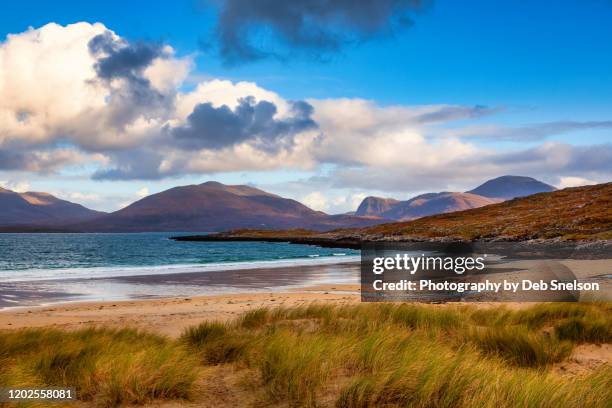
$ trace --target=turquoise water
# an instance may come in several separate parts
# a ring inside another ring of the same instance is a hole
[[[60,303],[65,301],[138,299],[157,297],[178,297],[213,294],[284,290],[288,288],[333,283],[357,283],[359,275],[359,251],[282,243],[250,242],[176,242],[168,238],[181,233],[141,233],[137,234],[0,234],[0,308]],[[316,266],[307,269],[301,266]]]
[[[102,234],[0,234],[0,280],[59,278],[65,277],[78,278],[130,275],[142,270],[148,273],[152,271],[179,273],[185,271],[201,270],[200,266],[214,269],[235,268],[259,264],[266,265],[277,263],[331,262],[332,257],[337,262],[343,259],[353,259],[360,252],[348,249],[332,249],[306,245],[297,245],[285,243],[247,242],[178,242],[168,238],[182,233],[142,233],[132,234],[124,233]]]

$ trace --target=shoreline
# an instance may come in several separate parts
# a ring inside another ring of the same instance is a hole
[[[100,266],[67,268],[8,270],[0,270],[0,275],[4,282],[19,282],[54,281],[88,279],[107,279],[140,276],[149,277],[169,275],[178,275],[235,271],[319,266],[360,263],[360,255],[348,255],[343,252],[329,256],[317,256],[277,259],[208,263],[165,264],[149,265]],[[47,272],[50,276],[41,276],[27,277],[27,274],[36,273]],[[13,274],[26,274],[26,278],[20,277],[12,278]],[[66,276],[79,271],[83,275]]]
[[[360,263],[339,257],[332,262],[319,262],[315,261],[305,264],[280,265],[252,268],[243,265],[241,269],[214,270],[203,270],[186,272],[137,274],[121,276],[43,280],[0,282],[0,311],[26,307],[46,306],[51,307],[59,304],[83,302],[115,302],[204,296],[248,294],[289,291],[298,288],[330,284],[355,284],[359,282]]]
[[[111,276],[100,276],[57,279],[42,279],[0,282],[0,310],[9,310],[18,307],[29,307],[86,301],[116,301],[212,295],[227,295],[243,293],[272,292],[279,292],[296,288],[324,284],[335,284],[358,283],[360,263],[349,257],[331,257],[322,261],[315,260],[299,263],[275,264],[267,263],[263,265],[243,264],[233,268],[208,270],[204,267],[190,267],[187,271],[179,272],[173,268],[169,268],[163,273],[141,273]]]
[[[498,251],[502,253],[516,257],[529,257],[544,251],[565,257],[569,254],[577,259],[609,259],[612,248],[612,239],[564,240],[559,238],[545,239],[540,238],[530,239],[504,239],[499,237],[484,239],[457,239],[446,237],[441,238],[433,237],[428,238],[405,236],[400,235],[387,237],[375,235],[363,235],[348,233],[342,230],[324,232],[300,231],[239,230],[203,235],[188,235],[172,236],[168,239],[181,242],[268,242],[272,243],[285,242],[298,245],[311,245],[327,248],[363,249],[368,247],[380,245],[401,245],[406,249],[417,251],[444,251],[450,248],[473,246],[487,249],[492,252]]]

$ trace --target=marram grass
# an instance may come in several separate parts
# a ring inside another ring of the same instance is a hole
[[[159,399],[190,399],[197,370],[197,361],[181,346],[162,337],[130,329],[117,330],[93,328],[75,331],[62,331],[55,329],[31,329],[0,333],[0,383],[6,386],[21,387],[76,387],[78,398],[98,406],[116,406],[124,404],[140,404]]]
[[[612,337],[601,328],[612,326],[609,304],[541,304],[517,311],[502,306],[487,308],[470,306],[403,304],[363,304],[351,306],[320,304],[290,308],[258,309],[248,312],[226,327],[225,340],[251,339],[243,344],[239,357],[226,361],[257,373],[253,389],[262,388],[262,399],[272,404],[282,402],[291,406],[390,407],[609,407],[612,401],[612,368],[606,365],[579,377],[563,377],[553,370],[554,364],[566,361],[578,343],[609,343]],[[190,347],[206,355],[211,344],[191,340],[192,328],[181,339]]]
[[[365,304],[346,306],[319,304],[289,308],[254,309],[227,323],[207,321],[188,329],[176,340],[136,330],[92,329],[65,331],[54,329],[35,329],[0,332],[0,383],[9,386],[75,386],[79,398],[85,406],[108,406],[141,405],[160,400],[189,401],[196,406],[202,405],[223,407],[223,399],[215,401],[215,394],[200,386],[230,369],[241,374],[241,380],[223,384],[226,392],[246,398],[241,405],[261,406],[410,407],[610,407],[612,400],[612,368],[605,364],[578,375],[564,376],[554,366],[566,362],[577,345],[611,343],[611,305],[604,303],[588,304],[540,304],[516,311],[502,306],[482,307],[461,305]]]

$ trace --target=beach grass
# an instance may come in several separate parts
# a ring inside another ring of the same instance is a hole
[[[252,310],[225,327],[225,339],[237,341],[247,336],[251,339],[243,344],[239,357],[231,360],[231,364],[251,373],[252,389],[261,391],[258,401],[272,404],[284,403],[290,406],[397,407],[608,407],[612,399],[612,367],[603,365],[577,377],[564,376],[554,370],[555,364],[567,361],[576,346],[583,343],[609,343],[611,338],[604,329],[612,326],[611,307],[605,303],[586,304],[542,304],[515,310],[500,306],[489,307],[407,304],[365,304],[346,306],[315,304],[299,307]],[[181,340],[196,350],[207,350],[210,345],[192,341],[188,330]]]
[[[117,330],[92,328],[75,331],[63,331],[55,329],[30,329],[0,333],[0,383],[8,387],[75,387],[79,400],[88,401],[97,406],[116,406],[124,404],[141,404],[160,399],[190,399],[197,373],[197,361],[180,345],[166,338],[140,331],[128,329]]]
[[[95,328],[72,331],[53,329],[32,329],[0,332],[0,383],[10,386],[75,386],[80,400],[94,406],[142,405],[158,400],[190,401],[195,406],[212,406],[397,407],[609,407],[612,400],[612,366],[601,364],[573,374],[563,374],[556,366],[569,362],[573,352],[582,344],[611,343],[612,311],[608,303],[542,304],[516,309],[500,306],[393,304],[336,305],[320,303],[288,308],[283,307],[254,309],[229,322],[207,321],[186,330],[179,339],[171,339],[142,331]]]

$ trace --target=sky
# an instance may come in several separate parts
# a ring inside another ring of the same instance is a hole
[[[367,194],[404,199],[427,191],[467,191],[488,179],[507,174],[530,176],[560,187],[612,181],[612,5],[609,0],[522,1],[296,0],[291,2],[235,0],[201,1],[175,1],[7,2],[0,17],[0,185],[18,191],[45,191],[99,210],[113,211],[152,193],[176,186],[215,180],[230,184],[248,184],[301,201],[316,209],[334,213],[352,211]]]

